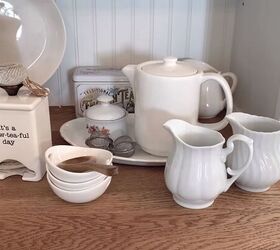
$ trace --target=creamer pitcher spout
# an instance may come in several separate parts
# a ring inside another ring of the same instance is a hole
[[[170,120],[169,120],[163,124],[163,127],[168,131],[172,134],[171,135],[176,137],[177,135],[176,128],[179,121],[180,120],[174,119]]]
[[[171,133],[172,137],[182,144],[184,145],[188,145],[182,140],[182,136],[187,134],[190,132],[194,132],[195,129],[196,131],[196,126],[194,126],[182,120],[178,119],[171,119],[163,124],[163,127],[168,131]],[[197,127],[200,129],[202,128]]]
[[[244,125],[245,124],[249,122],[252,118],[253,117],[257,117],[252,115],[240,112],[235,112],[226,116],[226,117],[232,126],[236,126],[241,128],[245,128]]]

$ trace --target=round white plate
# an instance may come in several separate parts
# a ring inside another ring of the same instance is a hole
[[[0,0],[0,64],[19,63],[23,64],[28,70],[30,79],[40,84],[44,84],[55,72],[59,66],[63,57],[66,45],[66,35],[64,23],[60,13],[54,1],[52,0]]]
[[[67,122],[61,126],[60,131],[61,136],[71,145],[76,146],[89,147],[85,144],[85,140],[89,137],[86,127],[86,118],[78,118]],[[125,157],[114,156],[113,162],[115,163],[131,165],[148,166],[154,166],[165,165],[166,161],[166,157],[160,157],[149,154],[143,151],[137,144],[136,146],[135,154],[131,157],[127,158]],[[129,113],[128,118],[128,133],[130,137],[134,139],[134,115]]]

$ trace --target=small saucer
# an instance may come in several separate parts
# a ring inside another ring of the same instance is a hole
[[[86,118],[78,118],[73,120],[69,121],[62,125],[60,129],[60,133],[64,140],[74,146],[89,147],[85,144],[85,140],[89,137],[86,127]],[[155,156],[147,153],[142,150],[139,145],[136,145],[135,151],[134,155],[128,158],[124,157],[116,156],[115,155],[113,161],[114,163],[130,165],[147,166],[160,166],[165,165],[166,161],[166,157]],[[134,114],[128,114],[128,134],[131,138],[135,139],[134,132]]]

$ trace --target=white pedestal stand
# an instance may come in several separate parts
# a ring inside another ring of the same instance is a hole
[[[22,179],[26,181],[40,181],[46,172],[44,156],[45,150],[52,145],[51,136],[51,132],[48,101],[48,97],[38,97],[30,95],[26,90],[19,91],[18,96],[9,96],[1,90],[0,97],[0,162],[7,160],[15,160],[23,164],[29,171],[19,171],[19,174],[22,174]],[[6,173],[0,173],[0,179],[4,179],[12,174]]]

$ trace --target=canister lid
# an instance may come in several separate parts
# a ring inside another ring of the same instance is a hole
[[[126,111],[122,108],[116,105],[110,103],[114,100],[111,96],[106,95],[102,95],[97,98],[97,101],[100,103],[89,108],[85,111],[85,116],[90,119],[102,121],[111,121],[120,119],[126,116]]]
[[[121,82],[128,82],[128,78],[124,75],[120,69],[103,68],[99,66],[85,66],[83,67],[77,67],[74,72],[73,75],[73,81],[78,82],[83,82],[81,81],[88,82],[108,82],[112,81]]]
[[[142,70],[147,73],[154,75],[168,77],[184,77],[193,75],[197,73],[197,69],[191,64],[186,61],[177,61],[177,58],[173,57],[168,57],[163,59],[163,61],[159,61],[154,63],[150,63],[143,65]]]

